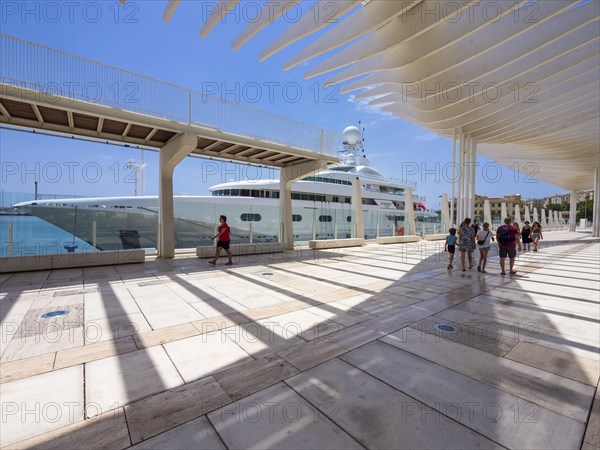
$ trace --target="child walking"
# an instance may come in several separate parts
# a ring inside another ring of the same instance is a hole
[[[447,251],[449,254],[449,263],[447,269],[453,268],[453,262],[455,251],[456,241],[457,243],[456,228],[449,228],[449,234],[446,238],[444,251]]]

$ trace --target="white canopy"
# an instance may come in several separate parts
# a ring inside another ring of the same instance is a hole
[[[303,39],[297,54],[284,65],[285,71],[321,55],[328,54],[306,72],[306,78],[328,74],[327,83],[346,83],[341,92],[357,92],[356,98],[446,137],[452,137],[453,131],[459,129],[477,139],[479,153],[529,176],[549,182],[568,190],[594,188],[594,169],[600,167],[598,123],[600,112],[598,19],[600,2],[567,0],[537,1],[533,0],[469,1],[450,2],[433,0],[393,1],[387,0],[339,1],[323,0],[302,8],[304,15],[297,20],[289,20],[290,10],[296,15],[303,2],[285,2],[285,7],[273,8],[272,2],[265,1],[261,19],[252,21],[232,43],[236,50],[261,30],[275,22],[285,22],[285,31],[259,55],[262,60]],[[206,36],[227,11],[244,5],[236,0],[229,0],[205,19],[201,35]],[[165,21],[173,14],[180,2],[170,1],[165,12]],[[304,38],[324,28],[324,32],[312,43]],[[181,2],[187,8],[192,8],[195,2]]]

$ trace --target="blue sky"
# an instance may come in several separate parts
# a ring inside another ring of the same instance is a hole
[[[206,39],[200,39],[198,33],[203,21],[203,1],[183,1],[168,24],[161,22],[166,0],[126,2],[125,6],[115,1],[87,2],[1,2],[0,25],[3,33],[198,91],[210,89],[216,95],[239,101],[268,112],[328,129],[338,131],[361,120],[365,127],[366,155],[386,177],[407,178],[418,183],[417,193],[426,196],[428,206],[435,206],[441,193],[450,192],[449,167],[451,160],[451,143],[405,121],[382,114],[333,88],[323,88],[324,76],[305,81],[302,74],[325,57],[317,58],[287,72],[280,68],[303,46],[304,40],[261,63],[257,55],[286,27],[285,19],[268,27],[235,52],[230,49],[231,43],[247,23],[243,17],[230,17],[223,23],[218,24]],[[140,151],[124,147],[0,130],[0,144],[2,168],[1,189],[5,191],[33,192],[34,181],[39,181],[39,192],[56,194],[103,195],[133,195],[135,189],[130,170],[125,167],[128,160],[141,161]],[[556,187],[536,180],[480,157],[476,193],[491,196],[519,193],[526,197],[541,197],[564,191]],[[224,166],[196,158],[187,158],[175,171],[174,192],[205,195],[210,185],[247,176],[255,179],[261,175],[257,170],[228,164]],[[158,154],[146,150],[145,194],[153,195],[158,193]],[[262,95],[247,86],[263,86]],[[262,176],[269,177],[273,174],[263,169]],[[274,82],[271,97],[267,86]],[[295,98],[290,102],[290,86]]]

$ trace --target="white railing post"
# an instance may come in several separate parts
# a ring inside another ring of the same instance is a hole
[[[93,221],[92,228],[92,246],[94,251],[96,251],[97,247],[97,225],[96,221]]]
[[[188,91],[188,126],[191,126],[191,91]]]
[[[11,220],[8,225],[8,255],[11,256],[13,255],[13,224]]]

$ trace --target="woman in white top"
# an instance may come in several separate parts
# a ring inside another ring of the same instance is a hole
[[[489,223],[485,222],[483,225],[483,229],[478,231],[476,235],[477,245],[479,249],[480,257],[479,264],[477,270],[483,273],[487,273],[485,269],[487,261],[487,257],[491,246],[491,241],[495,239],[489,228]]]

